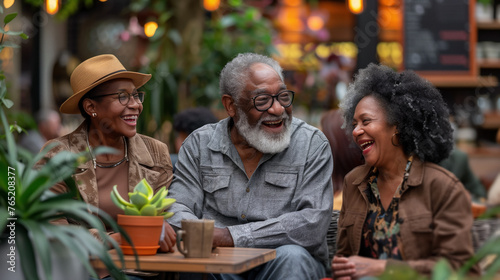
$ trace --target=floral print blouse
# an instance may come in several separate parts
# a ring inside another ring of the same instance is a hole
[[[401,194],[405,191],[407,187],[405,183],[407,179],[411,165],[412,157],[408,159],[405,171],[404,179],[395,192],[394,196],[387,209],[383,208],[380,198],[380,194],[377,185],[378,172],[376,168],[372,169],[368,183],[366,194],[369,204],[367,216],[363,228],[363,237],[361,241],[360,254],[361,256],[379,259],[395,259],[402,260],[401,252],[400,231],[400,225],[398,219],[398,210]]]

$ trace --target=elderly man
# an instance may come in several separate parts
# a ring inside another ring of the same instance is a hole
[[[325,266],[329,266],[326,235],[332,212],[333,189],[331,179],[333,161],[328,140],[319,130],[292,116],[293,91],[287,90],[281,68],[276,61],[268,57],[251,53],[239,55],[225,66],[221,73],[220,82],[222,101],[229,117],[214,124],[205,125],[188,136],[180,150],[177,165],[177,171],[169,191],[170,196],[177,199],[171,209],[175,214],[167,221],[176,228],[180,228],[182,219],[214,219],[215,225],[213,247],[223,247],[277,248],[277,258],[242,275],[214,275],[220,279],[319,279],[325,276]]]

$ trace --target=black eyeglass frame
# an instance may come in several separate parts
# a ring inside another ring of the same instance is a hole
[[[93,96],[89,98],[94,99],[113,95],[117,95],[119,96],[117,98],[121,105],[127,106],[129,104],[130,100],[131,96],[132,97],[140,104],[142,104],[144,100],[145,92],[143,91],[136,91],[132,93],[131,94],[126,92],[119,92],[108,94]],[[120,101],[120,94],[126,94],[128,98],[126,103],[125,104]],[[142,96],[141,94],[142,92]],[[136,97],[137,95],[137,99]]]
[[[264,93],[263,94],[259,94],[251,98],[253,102],[254,107],[257,111],[264,112],[268,110],[273,106],[275,98],[279,103],[279,104],[285,108],[286,108],[290,107],[293,103],[295,92],[291,90],[285,90],[280,92],[275,95],[268,94]],[[255,99],[261,96],[267,96],[271,97],[271,102],[269,106],[265,109],[259,109],[255,103]],[[291,95],[291,99],[289,104],[285,105],[280,102],[279,97],[279,96],[284,93],[290,93]]]

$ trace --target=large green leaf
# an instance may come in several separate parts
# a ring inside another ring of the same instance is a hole
[[[9,15],[5,16],[4,21],[4,25],[6,25],[12,21],[17,15],[17,13],[10,13],[12,14],[7,14]]]
[[[34,249],[28,233],[26,229],[19,225],[16,229],[16,243],[20,258],[19,260],[22,264],[23,262],[22,269],[25,280],[39,280],[36,262]]]
[[[42,269],[44,273],[45,279],[52,279],[52,268],[51,261],[50,257],[43,257],[46,256],[51,256],[49,243],[47,237],[42,229],[42,225],[35,221],[22,219],[18,221],[26,228],[26,230],[30,233],[30,237],[34,248],[37,256],[38,254],[38,259],[42,265]]]

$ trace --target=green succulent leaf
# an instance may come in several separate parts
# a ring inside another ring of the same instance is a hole
[[[117,189],[117,185],[116,184],[113,188],[111,195],[112,200],[119,208],[123,209],[126,207],[133,207],[135,206],[131,203],[122,198]]]
[[[159,214],[165,218],[163,219],[167,219],[173,216],[175,214],[172,212],[163,212]]]
[[[145,205],[147,205],[149,201],[148,197],[144,194],[140,192],[135,192],[133,193],[129,193],[130,202],[138,209],[142,209]]]
[[[163,200],[162,198],[161,204],[156,207],[156,208],[158,212],[162,212],[166,209],[170,207],[176,200],[177,199],[171,198],[164,198]]]
[[[157,192],[153,197],[149,203],[156,206],[159,202],[160,203],[162,199],[166,197],[168,193],[168,189],[167,191],[165,186],[158,190]]]
[[[114,193],[112,191],[111,195],[111,199],[114,204],[119,208],[123,210],[125,209],[126,205],[122,204]]]
[[[156,216],[157,214],[156,208],[152,205],[145,205],[140,211],[140,215],[143,216]]]
[[[128,206],[124,209],[124,214],[127,215],[140,216],[141,214],[137,208]]]
[[[152,199],[154,191],[146,180],[147,179],[142,179],[134,188],[134,193],[138,192],[144,194],[148,200]]]

